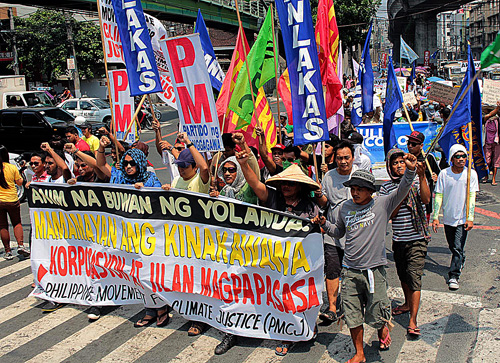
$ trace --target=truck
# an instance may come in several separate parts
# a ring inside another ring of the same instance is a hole
[[[10,75],[8,76],[0,76],[0,109],[15,107],[41,107],[54,106],[54,104],[48,95],[43,91],[28,91],[26,88],[26,80],[24,75]]]

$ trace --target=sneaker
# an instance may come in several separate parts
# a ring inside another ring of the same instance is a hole
[[[13,252],[6,252],[4,255],[4,259],[8,260],[12,260],[14,257],[12,253]]]
[[[455,278],[450,278],[448,282],[449,288],[451,290],[458,290],[459,288],[458,280]]]
[[[17,251],[19,255],[20,255],[26,258],[30,257],[30,253],[29,249],[23,246],[20,246]]]
[[[88,313],[88,319],[94,321],[99,319],[100,317],[100,309],[101,308],[93,306],[95,307],[91,307]]]
[[[64,304],[51,302],[52,301],[49,301],[43,306],[42,311],[44,313],[49,313],[59,309],[64,306]]]
[[[214,351],[215,355],[220,355],[226,353],[229,349],[235,345],[237,341],[237,337],[236,336],[232,334],[226,333],[221,343],[217,345]]]

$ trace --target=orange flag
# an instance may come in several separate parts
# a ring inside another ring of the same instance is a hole
[[[263,88],[259,89],[255,102],[256,108],[253,115],[251,124],[247,125],[240,129],[237,129],[239,116],[233,112],[228,107],[229,101],[233,92],[238,75],[246,58],[244,49],[248,51],[250,48],[244,34],[239,31],[230,66],[228,70],[216,103],[217,112],[221,129],[223,133],[234,132],[237,130],[243,133],[248,144],[257,148],[258,144],[257,136],[254,130],[258,121],[264,130],[266,136],[267,144],[269,148],[273,146],[277,143],[277,135],[275,122],[265,94]],[[242,38],[245,43],[245,48],[243,47]]]
[[[322,82],[325,89],[325,96],[326,114],[327,118],[331,117],[339,110],[342,105],[342,97],[341,93],[342,85],[336,72],[336,68],[339,48],[339,32],[337,26],[333,0],[319,0],[317,14],[317,21],[315,31],[320,67]]]
[[[292,104],[291,95],[290,82],[289,78],[288,67],[282,74],[279,79],[278,84],[278,91],[285,106],[288,116],[288,123],[293,125],[293,119]]]

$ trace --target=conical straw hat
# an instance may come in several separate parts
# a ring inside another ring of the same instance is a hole
[[[319,189],[318,183],[309,177],[305,175],[299,166],[293,163],[292,165],[279,174],[273,176],[266,180],[266,184],[276,187],[283,181],[291,181],[301,183],[305,185],[311,189],[311,190],[315,190]]]

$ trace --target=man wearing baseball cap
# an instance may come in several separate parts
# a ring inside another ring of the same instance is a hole
[[[359,362],[366,361],[363,349],[363,323],[367,323],[378,330],[379,344],[379,350],[387,350],[391,344],[391,338],[386,323],[391,319],[391,305],[387,295],[387,283],[385,267],[387,263],[385,245],[385,238],[387,225],[392,213],[407,195],[411,188],[416,173],[417,161],[416,157],[410,153],[403,156],[406,169],[397,189],[391,194],[373,198],[372,195],[375,191],[375,178],[371,172],[364,170],[356,170],[344,185],[350,188],[352,199],[343,202],[337,210],[334,225],[324,217],[316,216],[311,222],[322,225],[327,234],[334,238],[346,238],[343,263],[345,267],[342,272],[342,308],[344,312],[346,322],[350,330],[356,353],[350,361]]]

